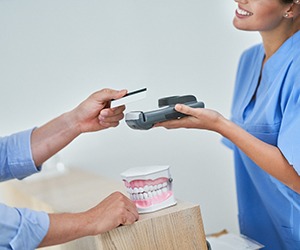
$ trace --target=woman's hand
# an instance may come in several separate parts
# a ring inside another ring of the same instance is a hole
[[[220,114],[216,111],[204,108],[192,108],[186,105],[182,104],[176,104],[175,106],[175,110],[181,113],[188,115],[188,116],[179,119],[158,123],[154,126],[157,127],[161,126],[168,129],[183,128],[194,128],[201,129],[210,130],[218,132],[219,127],[220,125],[220,121],[225,118]]]

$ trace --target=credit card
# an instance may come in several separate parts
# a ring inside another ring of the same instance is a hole
[[[128,104],[142,99],[146,97],[147,88],[144,88],[129,92],[126,95],[119,99],[112,100],[111,103],[111,108],[112,108]]]

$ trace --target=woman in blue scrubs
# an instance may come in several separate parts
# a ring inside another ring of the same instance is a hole
[[[275,250],[300,250],[300,244],[300,83],[300,30],[298,14],[300,8],[299,1],[285,0],[235,0],[238,5],[236,11],[233,23],[237,29],[251,31],[259,31],[263,42],[245,51],[241,56],[238,68],[232,106],[232,115],[230,121],[216,111],[208,109],[194,109],[181,104],[176,105],[176,110],[190,116],[181,119],[166,122],[156,125],[168,128],[193,128],[204,129],[217,132],[223,136],[225,144],[233,150],[236,176],[239,213],[239,222],[241,233],[250,237],[265,245],[264,249]]]

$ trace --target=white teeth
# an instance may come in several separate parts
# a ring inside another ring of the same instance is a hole
[[[169,189],[168,186],[167,182],[165,182],[153,186],[151,185],[146,185],[143,187],[131,187],[127,188],[127,191],[130,196],[131,199],[134,200],[144,200],[158,196],[162,195],[164,193],[168,192]]]
[[[237,13],[240,15],[246,16],[250,16],[253,14],[250,12],[246,11],[239,8],[237,8]]]

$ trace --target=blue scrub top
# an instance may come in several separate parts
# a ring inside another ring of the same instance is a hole
[[[232,121],[256,137],[267,143],[277,146],[295,170],[300,174],[300,48],[300,31],[288,39],[265,64],[261,73],[262,64],[265,52],[262,44],[254,46],[243,53],[239,64],[232,107]],[[241,233],[250,237],[265,245],[265,250],[300,250],[300,195],[267,173],[259,167],[238,148],[233,144],[225,139],[226,144],[233,149],[235,166],[239,214],[239,221]]]

